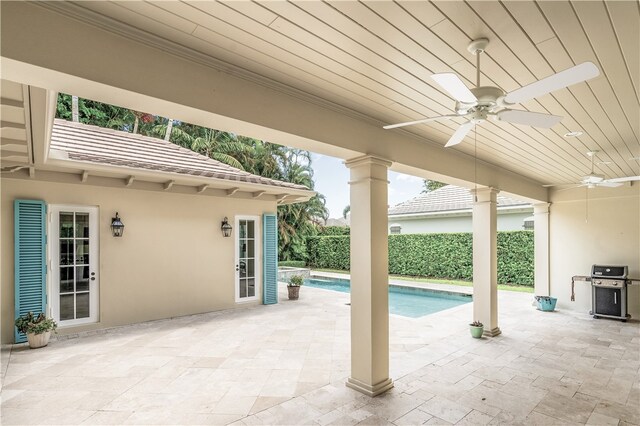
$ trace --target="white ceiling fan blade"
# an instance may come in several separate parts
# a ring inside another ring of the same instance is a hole
[[[496,115],[499,120],[509,122],[515,124],[527,125],[537,127],[546,128],[550,128],[562,120],[563,117],[559,116],[526,111],[518,110],[511,110],[507,109],[499,112]]]
[[[473,104],[477,102],[477,98],[457,75],[453,73],[439,73],[431,76],[434,81],[435,81],[456,100],[465,103]]]
[[[391,129],[401,127],[418,124],[439,120],[446,119],[452,119],[460,116],[456,115],[443,115],[445,116],[432,117],[414,121],[406,122],[390,125],[383,126],[383,129]]]
[[[509,104],[518,104],[557,90],[563,88],[582,82],[595,77],[599,75],[599,70],[596,65],[590,62],[585,62],[530,84],[519,89],[517,89],[506,95],[505,102]]]
[[[459,126],[455,133],[454,133],[445,146],[445,148],[453,146],[459,144],[469,132],[473,128],[474,124],[473,122],[468,122]]]
[[[628,177],[618,178],[608,179],[603,182],[612,183],[620,183],[636,181],[640,181],[640,176],[632,176]]]
[[[623,183],[613,182],[608,181],[605,181],[595,184],[600,187],[618,187],[623,185]]]

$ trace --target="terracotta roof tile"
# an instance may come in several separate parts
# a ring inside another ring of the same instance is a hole
[[[294,189],[309,190],[307,187],[263,177],[246,172],[164,140],[95,126],[55,119],[51,139],[51,148],[66,152],[71,160],[84,161],[99,164],[134,168],[144,170],[196,176]]]

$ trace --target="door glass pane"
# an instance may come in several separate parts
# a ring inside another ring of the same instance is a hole
[[[76,268],[76,291],[80,292],[81,291],[89,291],[89,266],[80,266]]]
[[[242,240],[242,238],[239,242],[239,258],[242,259],[247,257],[247,244],[246,240]]]
[[[247,232],[247,225],[246,221],[242,220],[240,220],[239,223],[239,238],[246,238]]]
[[[83,239],[85,240],[76,240],[76,252],[75,256],[76,264],[89,264],[89,240]]]
[[[61,212],[59,216],[60,230],[60,238],[72,238],[74,234],[73,233],[73,213],[65,213]]]
[[[242,278],[246,277],[247,273],[247,265],[246,260],[240,260],[239,263],[239,270],[240,278]]]
[[[75,238],[89,238],[89,213],[76,213],[75,234]]]
[[[60,265],[73,265],[73,240],[60,240]]]
[[[252,297],[255,296],[255,279],[251,278],[249,279],[248,280],[248,297]]]
[[[247,297],[247,290],[246,288],[247,284],[246,279],[239,279],[240,283],[239,294],[241,298]]]
[[[248,240],[247,243],[248,248],[247,255],[248,253],[247,257],[255,257],[255,240]]]
[[[60,295],[60,320],[67,320],[74,319],[74,294],[69,294],[65,295]]]
[[[254,238],[254,226],[255,222],[253,221],[248,221],[248,229],[247,233],[248,238]]]
[[[250,277],[255,277],[255,270],[254,266],[255,260],[253,259],[248,259],[247,262],[247,276]]]
[[[60,267],[60,293],[68,293],[74,291],[74,269],[71,267]]]
[[[86,318],[90,316],[90,296],[88,292],[86,293],[78,293],[76,296],[76,318]]]

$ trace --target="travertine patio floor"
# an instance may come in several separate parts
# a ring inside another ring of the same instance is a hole
[[[532,309],[529,294],[500,292],[500,324],[503,334],[493,339],[471,339],[467,325],[472,318],[471,303],[415,320],[391,315],[391,373],[396,387],[383,396],[371,399],[345,387],[344,383],[349,373],[349,294],[303,287],[300,301],[286,301],[286,289],[281,288],[280,304],[185,317],[110,330],[106,333],[53,342],[46,348],[34,351],[20,346],[2,348],[2,424],[30,423],[39,424],[298,424],[558,424],[640,424],[640,327],[637,322],[624,323],[608,320],[594,320],[586,314],[563,311],[544,313]]]

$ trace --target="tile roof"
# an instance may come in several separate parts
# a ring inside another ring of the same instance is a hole
[[[468,189],[451,185],[447,185],[429,193],[422,194],[414,198],[399,204],[389,209],[389,215],[400,215],[439,212],[443,213],[453,211],[468,210],[473,207],[473,197]],[[530,203],[498,194],[497,199],[498,207],[517,206],[527,207]]]
[[[310,190],[304,186],[262,177],[246,172],[164,140],[96,126],[55,119],[51,139],[51,148],[67,152],[68,159],[98,164],[125,167],[157,172],[174,173],[195,177],[212,178],[238,182],[302,190]]]

